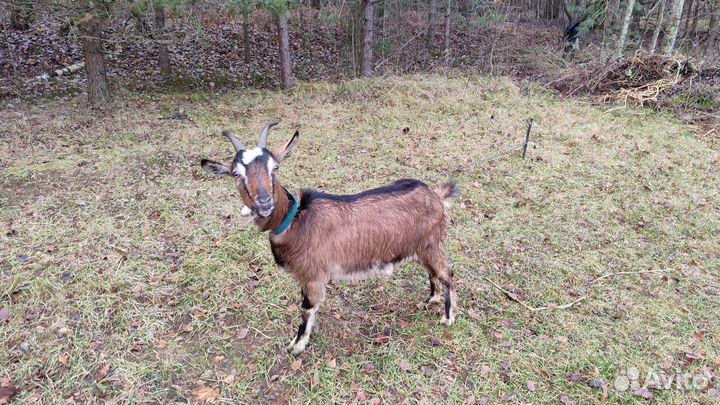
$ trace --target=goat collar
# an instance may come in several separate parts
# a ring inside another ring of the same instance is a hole
[[[297,198],[291,197],[293,204],[282,223],[275,229],[272,232],[273,235],[278,235],[285,231],[292,223],[298,211],[300,204],[300,196],[299,194]]]

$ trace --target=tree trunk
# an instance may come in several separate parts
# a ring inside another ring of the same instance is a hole
[[[450,65],[450,40],[451,6],[451,0],[447,0],[445,12],[445,16],[444,49],[444,66],[446,72],[449,69]]]
[[[618,42],[617,53],[617,57],[622,57],[627,36],[630,24],[635,3],[635,0],[628,0],[622,27],[620,35]]]
[[[697,32],[697,28],[699,17],[699,11],[702,6],[703,5],[696,1],[692,17],[692,22],[691,26],[690,33],[691,36],[695,36],[696,32]]]
[[[665,10],[666,0],[659,0],[661,1],[658,14],[656,21],[656,25],[654,29],[650,44],[649,45],[649,52],[654,53],[656,49],[658,38],[663,25],[663,21]]]
[[[169,52],[167,43],[168,39],[166,34],[165,25],[165,14],[163,6],[154,5],[155,29],[157,33],[156,38],[158,41],[158,60],[161,74],[165,77],[169,77],[171,74],[171,66]]]
[[[679,29],[681,21],[682,12],[684,3],[684,0],[672,0],[672,6],[669,21],[669,33],[666,37],[666,41],[665,45],[663,49],[663,54],[670,56],[673,52]]]
[[[362,0],[363,12],[363,22],[361,40],[362,38],[362,48],[360,72],[363,77],[371,77],[373,74],[374,65],[373,64],[373,46],[374,16],[374,0]]]
[[[690,23],[692,12],[693,7],[695,2],[694,0],[690,0],[686,2],[685,1],[685,6],[682,13],[685,16],[683,25],[682,30],[684,36],[688,36],[689,32]]]
[[[430,9],[429,13],[428,18],[427,39],[426,37],[427,45],[427,49],[431,50],[435,35],[435,29],[437,22],[437,0],[430,0]]]
[[[720,0],[715,0],[711,9],[711,13],[709,27],[709,35],[707,44],[708,50],[714,48],[720,33]]]
[[[275,16],[276,26],[277,26],[278,44],[280,55],[280,66],[281,86],[282,90],[291,87],[295,84],[295,80],[292,74],[292,70],[290,54],[288,19],[288,15],[284,13]]]
[[[244,63],[248,65],[251,61],[251,56],[249,32],[249,18],[250,16],[248,12],[243,15],[243,33],[244,55]]]
[[[89,13],[79,20],[78,25],[83,36],[82,41],[82,45],[85,61],[85,67],[87,75],[87,91],[90,104],[95,105],[105,103],[110,100],[110,95],[107,77],[104,53],[100,39],[101,34],[100,23],[97,17]]]

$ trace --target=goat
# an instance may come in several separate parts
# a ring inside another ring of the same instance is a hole
[[[296,149],[299,139],[297,130],[286,144],[274,152],[267,149],[268,132],[277,123],[270,123],[265,126],[256,148],[248,150],[234,133],[222,131],[233,145],[237,154],[230,165],[208,160],[201,160],[201,166],[211,174],[233,176],[244,203],[256,216],[255,222],[261,232],[270,231],[269,241],[275,262],[294,277],[301,287],[302,303],[302,322],[287,349],[294,355],[302,353],[307,345],[319,307],[324,298],[327,284],[332,280],[367,278],[374,275],[390,275],[396,265],[409,261],[417,261],[428,270],[431,294],[426,299],[427,304],[441,302],[440,287],[444,288],[444,309],[443,324],[452,325],[455,320],[455,297],[452,280],[453,276],[444,246],[448,221],[447,209],[450,199],[459,195],[457,186],[452,183],[433,189],[420,181],[408,179],[399,180],[389,185],[352,195],[333,195],[303,188],[295,197],[280,184],[278,165]]]

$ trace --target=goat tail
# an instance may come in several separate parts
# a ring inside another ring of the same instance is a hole
[[[455,182],[450,182],[438,187],[437,186],[434,190],[443,201],[446,208],[449,208],[451,199],[460,196],[460,190]]]

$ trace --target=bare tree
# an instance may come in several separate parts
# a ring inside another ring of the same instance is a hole
[[[167,41],[169,40],[165,28],[165,10],[163,6],[155,3],[154,8],[155,27],[156,35],[156,39],[158,42],[158,60],[161,74],[165,77],[169,77],[171,74],[171,65]]]
[[[374,20],[374,4],[375,0],[363,0],[362,3],[363,10],[362,41],[362,52],[361,57],[360,72],[363,77],[372,77],[374,68],[373,63],[373,42]]]
[[[281,88],[285,89],[291,87],[295,84],[295,80],[293,76],[292,71],[290,52],[288,18],[287,11],[285,11],[274,15],[277,29],[278,41],[278,46],[280,54],[280,66]]]
[[[249,25],[250,13],[248,12],[243,14],[243,31],[244,61],[247,65],[251,62],[249,30]]]
[[[444,68],[447,72],[450,66],[450,39],[451,7],[452,5],[451,0],[447,0],[445,10],[445,17],[444,47]]]
[[[681,16],[685,16],[683,23],[682,29],[683,35],[688,36],[689,32],[690,23],[694,6],[696,2],[693,0],[689,0],[685,2]]]
[[[626,8],[621,31],[620,36],[618,40],[617,53],[617,57],[621,57],[624,51],[625,44],[631,20],[632,20],[632,15],[635,4],[635,0],[628,0]]]
[[[89,102],[94,105],[100,104],[109,101],[110,95],[106,70],[104,51],[101,42],[101,19],[92,12],[89,12],[78,21],[78,25],[82,35],[82,45],[85,61],[85,67],[87,75],[87,90]]]
[[[708,49],[712,49],[716,47],[718,36],[720,33],[720,0],[714,0],[711,10],[711,13],[709,25],[709,34],[707,42]]]
[[[680,25],[684,2],[684,0],[672,0],[672,4],[669,21],[669,33],[666,38],[666,42],[663,50],[663,54],[667,55],[671,55],[674,49],[675,43],[677,38]]]
[[[427,48],[431,49],[434,39],[435,35],[435,29],[437,22],[437,0],[430,0],[430,10],[428,16],[428,20],[427,35],[426,39],[427,43]]]
[[[658,14],[656,19],[656,23],[651,40],[649,46],[649,52],[654,53],[656,49],[658,38],[663,25],[663,20],[665,12],[666,0],[660,0],[659,9]]]

